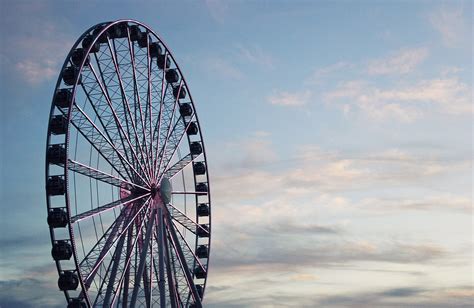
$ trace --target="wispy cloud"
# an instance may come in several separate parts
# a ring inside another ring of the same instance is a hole
[[[245,75],[241,70],[230,62],[222,58],[214,57],[209,59],[204,63],[206,67],[205,68],[209,71],[213,72],[223,77],[231,79],[239,80],[244,79]]]
[[[453,172],[460,172],[469,166],[469,160],[460,159],[452,160],[446,160],[434,154],[426,155],[417,155],[396,149],[391,149],[369,154],[350,155],[333,151],[326,151],[318,147],[307,145],[297,150],[293,158],[285,161],[286,168],[268,168],[281,165],[278,159],[278,154],[271,143],[253,139],[251,147],[246,145],[251,141],[240,142],[227,149],[232,152],[239,148],[240,157],[230,166],[226,164],[222,171],[214,170],[214,197],[223,203],[247,201],[252,200],[279,200],[283,203],[301,196],[307,199],[314,198],[319,195],[330,194],[356,189],[361,190],[379,187],[386,188],[417,184],[444,176]],[[335,206],[345,201],[336,198],[329,200],[319,200],[314,202],[333,204]],[[229,194],[225,187],[239,187],[238,195]],[[314,213],[305,213],[301,208],[300,216],[292,217],[298,220]],[[454,206],[451,202],[445,205],[457,208],[465,207],[464,201]],[[273,208],[274,214],[282,214],[292,206],[282,208],[281,212]],[[442,200],[447,202],[449,198],[443,198],[437,195],[438,204]],[[412,200],[413,202],[406,201],[405,205],[420,201]],[[256,218],[260,214],[255,212]],[[441,207],[434,205],[435,209]],[[436,200],[424,200],[427,202]],[[403,206],[401,202],[397,205]]]
[[[274,105],[287,106],[291,107],[300,106],[306,105],[309,101],[312,95],[311,90],[306,90],[299,92],[291,92],[281,91],[267,97],[267,101],[271,104]]]
[[[454,77],[451,78],[421,80],[413,85],[401,86],[394,86],[390,88],[380,88],[366,81],[360,80],[349,81],[344,83],[332,91],[325,93],[324,98],[327,102],[337,104],[346,112],[358,110],[373,119],[381,120],[389,118],[410,122],[425,115],[433,109],[439,112],[444,112],[455,115],[468,115],[472,113],[471,90],[467,84]]]
[[[17,70],[24,78],[28,83],[33,84],[37,84],[43,81],[49,80],[55,76],[59,74],[59,66],[57,62],[46,60],[42,60],[34,59],[36,60],[26,59],[15,64]]]
[[[354,65],[350,63],[342,61],[335,63],[328,66],[315,69],[311,75],[307,78],[305,83],[310,84],[316,84],[320,83],[323,79],[330,75],[340,71],[343,70],[354,67]]]
[[[224,23],[226,19],[229,15],[230,9],[230,2],[226,1],[214,0],[205,0],[205,4],[212,18],[219,23]]]
[[[215,145],[215,152],[220,153],[228,159],[222,162],[224,169],[242,170],[247,171],[250,169],[258,169],[259,166],[263,166],[274,163],[279,158],[274,148],[271,137],[271,133],[260,130],[254,132],[249,135],[236,140],[222,143]],[[218,162],[220,157],[215,157]]]
[[[425,60],[428,55],[428,48],[416,48],[414,49],[403,49],[391,54],[387,57],[373,60],[369,62],[367,70],[369,74],[374,75],[403,74],[411,72],[421,63]]]
[[[240,243],[240,249],[236,251],[222,242],[217,242],[214,248],[219,256],[213,263],[216,271],[235,272],[245,273],[263,271],[270,273],[294,272],[296,270],[304,268],[318,268],[346,266],[354,262],[379,262],[401,264],[426,264],[438,260],[446,255],[446,251],[438,245],[422,243],[401,243],[396,241],[380,243],[340,238],[332,241],[325,239],[316,239],[307,237],[296,239],[290,242],[284,234],[276,234],[249,232],[249,226],[241,224],[240,231],[248,234],[247,238],[238,234],[235,240]],[[227,228],[235,233],[236,229]],[[237,235],[228,235],[230,239]],[[287,245],[277,245],[283,242]]]
[[[448,47],[457,47],[465,40],[472,40],[472,38],[467,35],[469,32],[467,23],[465,19],[464,10],[462,6],[454,5],[440,7],[430,13],[429,18],[430,22],[433,27],[441,36],[443,44]],[[469,6],[465,9],[469,10]]]
[[[2,24],[15,30],[15,35],[8,35],[4,37],[5,41],[3,46],[1,63],[4,69],[12,72],[31,85],[36,85],[49,80],[59,75],[59,69],[74,41],[65,30],[64,24],[60,25],[59,22],[66,22],[66,20],[59,21],[58,18],[48,18],[48,4],[43,3],[30,6],[25,5],[21,4],[9,4],[9,12]],[[35,29],[32,35],[31,29]]]
[[[380,212],[380,213],[385,215],[389,211],[404,211],[408,210],[425,211],[439,210],[449,212],[458,211],[468,213],[472,212],[472,199],[466,196],[462,196],[453,194],[440,194],[419,199],[407,198],[408,199],[400,198],[396,199],[380,198],[363,198],[357,205],[358,207]]]
[[[274,69],[274,60],[272,56],[267,52],[263,50],[260,46],[244,46],[239,44],[236,46],[239,53],[240,58],[244,60],[253,64],[256,64],[265,68],[270,69]]]
[[[3,307],[23,307],[27,308],[32,307],[38,307],[42,308],[53,307],[64,307],[64,298],[53,284],[51,284],[46,280],[55,281],[57,274],[55,276],[49,275],[38,278],[23,278],[16,280],[8,280],[0,281],[0,305]]]
[[[446,161],[432,153],[428,155],[418,155],[399,149],[389,149],[373,153],[346,153],[333,150],[329,151],[313,145],[308,145],[294,150],[294,160],[289,159],[282,165],[275,145],[268,143],[265,147],[276,155],[275,161],[254,165],[244,171],[238,161],[235,168],[213,169],[214,202],[219,205],[213,209],[213,218],[220,223],[214,226],[213,245],[213,276],[217,283],[218,290],[209,291],[206,301],[210,305],[237,305],[246,302],[272,306],[281,299],[302,306],[310,306],[315,303],[346,303],[347,298],[325,297],[313,298],[314,290],[312,283],[322,286],[325,282],[320,278],[327,270],[332,277],[325,280],[337,284],[342,281],[333,278],[334,271],[343,269],[345,273],[355,267],[352,277],[383,276],[385,281],[405,279],[414,275],[420,279],[424,278],[430,267],[442,264],[457,254],[439,242],[415,236],[400,240],[398,230],[394,232],[384,223],[393,222],[394,213],[400,214],[406,211],[430,211],[430,215],[453,213],[470,213],[465,210],[467,200],[454,194],[423,199],[411,198],[390,199],[384,197],[385,192],[405,187],[422,186],[425,182],[464,170],[466,166],[459,166],[458,162]],[[382,304],[396,300],[405,303],[420,303],[418,296],[426,291],[422,288],[413,288],[409,285],[382,287],[364,302]],[[285,289],[291,282],[301,287],[299,300],[293,291],[277,299],[270,298],[265,287],[283,279],[288,282],[284,284]],[[376,219],[374,226],[363,226],[381,234],[375,235],[369,232],[360,237],[357,230],[369,216]],[[239,146],[242,165],[248,150],[258,156],[250,147]],[[267,133],[254,133],[249,140],[270,138]],[[357,195],[375,197],[359,199],[351,197],[349,191],[357,191]],[[407,223],[402,234],[410,233],[411,228]],[[380,210],[385,206],[391,206],[390,210]],[[301,272],[309,276],[298,278]],[[377,201],[387,201],[377,206]],[[352,217],[348,222],[344,217]],[[298,283],[301,278],[305,284]],[[253,294],[252,289],[260,291]]]
[[[312,305],[328,307],[412,307],[429,308],[456,307],[471,307],[474,299],[474,295],[471,288],[467,286],[460,286],[448,288],[429,288],[409,285],[403,287],[384,289],[378,289],[356,292],[348,294],[329,295],[316,297]],[[451,294],[457,294],[452,297]]]

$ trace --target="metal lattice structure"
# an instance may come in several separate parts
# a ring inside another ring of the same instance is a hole
[[[56,84],[50,113],[46,154],[46,196],[53,257],[59,274],[58,286],[64,293],[69,307],[201,307],[206,284],[209,260],[211,225],[211,205],[209,179],[204,143],[194,103],[184,76],[164,42],[148,26],[133,20],[119,20],[99,24],[88,29],[74,44],[65,61]]]

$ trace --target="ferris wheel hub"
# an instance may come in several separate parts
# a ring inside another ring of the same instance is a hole
[[[171,196],[172,188],[170,180],[166,177],[165,177],[161,180],[159,193],[162,200],[165,204],[169,204],[171,201]]]

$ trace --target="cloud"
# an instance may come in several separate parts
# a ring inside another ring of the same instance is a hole
[[[415,48],[413,49],[403,49],[396,52],[385,58],[377,59],[373,60],[369,62],[367,70],[369,74],[374,75],[404,74],[412,72],[417,66],[425,60],[428,55],[428,49],[424,48]]]
[[[267,97],[267,100],[270,104],[284,106],[293,107],[306,105],[310,99],[312,94],[310,90],[305,90],[300,92],[293,92],[293,93],[282,91]]]
[[[212,59],[208,59],[205,63],[207,69],[223,77],[231,79],[240,80],[244,79],[245,76],[243,72],[235,66],[226,60],[223,59],[218,57],[213,57]]]
[[[447,251],[439,245],[423,243],[405,243],[394,241],[372,242],[341,237],[334,240],[323,237],[310,237],[306,236],[290,237],[282,233],[252,232],[250,226],[244,224],[239,227],[240,233],[236,233],[237,229],[226,227],[229,234],[226,238],[226,242],[239,243],[238,250],[230,244],[218,241],[213,244],[213,270],[220,273],[239,272],[266,272],[273,275],[284,272],[293,272],[304,269],[311,270],[327,268],[341,268],[361,262],[377,264],[383,263],[398,264],[428,264],[439,260],[447,255]]]
[[[389,88],[380,88],[366,81],[360,80],[356,80],[345,82],[333,90],[327,92],[323,95],[323,99],[330,104],[337,104],[342,109],[348,112],[358,110],[372,119],[378,120],[393,119],[405,122],[411,122],[428,114],[431,110],[435,110],[439,113],[446,113],[454,115],[467,115],[472,114],[472,108],[471,91],[470,86],[454,77],[446,78],[422,80],[417,82],[413,85],[400,85]]]
[[[304,234],[308,235],[315,234],[322,235],[320,234],[330,235],[334,235],[341,234],[344,230],[340,227],[332,225],[323,225],[312,223],[301,223],[293,220],[289,220],[278,224],[278,222],[267,227],[268,231],[273,232],[283,233],[290,234]]]
[[[205,0],[205,4],[212,18],[216,21],[222,25],[229,16],[230,8],[230,3],[226,1],[214,0]]]
[[[274,61],[272,56],[266,52],[259,46],[247,47],[242,46],[244,45],[236,45],[237,49],[239,53],[240,58],[244,59],[244,60],[253,64],[256,64],[268,69],[274,69]]]
[[[264,131],[255,131],[248,136],[234,141],[221,143],[215,145],[215,150],[210,152],[219,153],[221,154],[214,159],[219,160],[223,157],[227,159],[221,163],[225,165],[223,168],[229,170],[230,167],[233,170],[242,170],[255,169],[263,165],[263,166],[274,163],[277,160],[278,156],[273,147],[273,144],[271,138],[271,133]]]
[[[452,160],[432,152],[428,155],[418,155],[398,149],[390,149],[369,154],[355,154],[325,150],[313,145],[300,146],[292,157],[284,161],[286,167],[282,169],[283,161],[279,160],[279,154],[275,151],[274,146],[269,140],[251,139],[233,143],[225,150],[234,153],[239,149],[239,155],[232,160],[232,164],[228,163],[213,171],[214,198],[223,203],[255,200],[254,203],[264,200],[268,201],[282,197],[285,201],[297,198],[311,198],[320,197],[325,195],[357,190],[368,190],[376,188],[385,188],[426,184],[445,175],[469,170],[470,159],[459,158]],[[324,203],[345,204],[343,199],[337,198],[329,200],[317,200]],[[451,202],[447,204],[457,209],[465,207],[465,202],[461,200],[455,205]],[[225,187],[239,187],[239,192],[236,196],[227,191]],[[432,196],[445,201],[455,196],[449,196],[443,199],[439,196]],[[407,206],[411,202],[403,203],[398,200],[400,206]],[[424,200],[424,202],[433,202],[436,200]],[[416,203],[420,200],[411,200]],[[221,154],[226,153],[221,150]],[[272,199],[267,198],[272,195]]]
[[[355,303],[360,306],[401,306],[432,303],[456,303],[447,294],[437,298],[428,288],[444,281],[432,276],[432,268],[442,267],[459,257],[459,252],[439,239],[427,239],[411,233],[414,227],[410,222],[394,225],[394,211],[430,211],[430,215],[441,217],[465,207],[468,200],[454,194],[433,195],[424,199],[415,197],[395,200],[390,204],[383,203],[376,208],[378,200],[383,200],[387,191],[423,186],[426,181],[437,180],[448,175],[466,171],[467,163],[436,155],[444,151],[430,148],[423,155],[418,148],[414,153],[395,148],[368,154],[325,150],[310,144],[293,150],[293,156],[282,162],[274,144],[268,143],[266,149],[275,152],[275,160],[245,168],[244,158],[251,147],[242,147],[246,138],[234,146],[241,149],[233,166],[225,165],[213,170],[213,211],[212,274],[210,285],[217,286],[206,294],[206,305],[211,307],[230,306],[294,306],[305,307],[322,306],[345,307]],[[348,281],[364,281],[356,286],[361,293],[345,294],[339,290],[345,287],[353,289],[355,285]],[[430,286],[419,282],[419,286],[397,285],[398,281],[421,281],[430,279]],[[247,139],[260,138],[265,140],[272,135],[255,133]],[[328,286],[334,293],[324,294],[325,284],[331,283],[337,286]],[[408,203],[435,202],[439,198],[439,204],[421,205]],[[374,196],[372,203],[364,203],[367,196]],[[333,278],[343,271],[345,279]],[[464,296],[459,302],[468,302]],[[393,206],[384,211],[383,206]],[[384,280],[380,286],[377,279]],[[278,298],[271,297],[277,292]],[[447,222],[446,232],[450,232]],[[469,279],[461,275],[461,279]]]
[[[472,209],[472,202],[471,198],[452,194],[442,194],[418,199],[405,199],[401,198],[395,199],[373,198],[365,198],[360,201],[358,205],[359,207],[368,209],[378,211],[382,214],[386,214],[389,211],[403,211],[408,210],[425,211],[438,210],[450,212],[457,211],[471,213]]]
[[[3,28],[8,28],[15,29],[15,35],[8,35],[4,37],[5,41],[3,45],[1,65],[3,69],[14,73],[31,85],[37,85],[43,82],[48,81],[59,75],[60,68],[69,50],[72,46],[74,41],[66,30],[67,20],[55,18],[49,18],[49,8],[47,4],[26,5],[20,4],[9,4],[8,7],[9,14],[4,14],[5,17],[2,23]],[[28,15],[28,19],[23,17]]]
[[[465,286],[459,285],[446,288],[414,285],[408,281],[395,283],[391,286],[380,285],[364,286],[362,281],[358,281],[356,291],[346,289],[347,281],[342,285],[336,284],[326,286],[324,282],[307,280],[297,288],[293,287],[292,281],[286,277],[280,276],[273,279],[269,278],[252,279],[248,278],[243,282],[221,285],[217,294],[210,290],[206,295],[205,303],[207,307],[296,307],[395,307],[399,308],[404,307],[433,307],[437,308],[446,307],[471,307],[474,296],[471,286]],[[245,277],[255,277],[255,275],[239,275]]]
[[[380,292],[380,295],[390,297],[410,297],[414,295],[416,295],[424,291],[422,290],[424,289],[416,288],[402,287],[404,288],[398,288],[386,290],[382,292]]]
[[[431,307],[439,308],[444,307],[472,307],[472,302],[474,299],[474,294],[465,294],[461,296],[450,296],[449,293],[459,291],[464,292],[468,288],[461,286],[451,288],[447,290],[440,288],[421,288],[417,286],[408,286],[404,287],[392,288],[377,290],[368,290],[350,293],[314,297],[313,305],[328,307]]]
[[[15,280],[4,280],[0,281],[0,306],[5,308],[12,307],[23,307],[27,308],[32,307],[38,307],[42,308],[53,307],[64,307],[65,302],[64,295],[57,288],[56,282],[57,280],[57,276],[53,278],[48,275],[39,279],[37,278],[23,278]],[[51,281],[47,281],[47,279],[52,279]]]
[[[34,60],[27,59],[17,63],[16,66],[17,71],[25,78],[28,83],[33,84],[37,84],[43,81],[48,80],[59,74],[59,66],[55,63],[53,61],[43,60],[37,62]]]
[[[336,63],[335,63],[325,67],[319,68],[313,71],[313,73],[307,78],[305,83],[310,84],[316,84],[320,83],[323,79],[330,75],[340,71],[355,67],[354,66],[354,65],[347,62],[341,61]]]
[[[384,190],[394,187],[418,185],[425,179],[438,178],[447,172],[457,172],[459,166],[452,168],[442,161],[435,158],[427,160],[399,150],[390,150],[360,157],[347,157],[335,151],[328,152],[313,146],[305,146],[295,161],[289,161],[286,168],[268,168],[262,165],[247,169],[227,168],[213,171],[214,203],[220,205],[213,210],[213,218],[220,223],[214,227],[215,235],[213,241],[213,266],[220,267],[219,271],[231,268],[236,271],[267,271],[274,273],[286,270],[294,271],[301,267],[347,266],[356,262],[381,262],[399,264],[414,264],[434,261],[447,255],[447,251],[439,244],[426,242],[360,240],[351,235],[351,224],[346,224],[342,217],[357,212],[364,208],[372,209],[380,198],[370,203],[365,200],[359,203],[336,194],[357,190],[363,195],[382,186]],[[394,200],[390,210],[413,210],[410,204]],[[324,222],[328,209],[335,209],[336,218]],[[437,206],[422,206],[423,210],[443,209]],[[271,166],[280,166],[277,159]],[[460,200],[463,208],[466,200]],[[380,210],[386,215],[387,211]]]
[[[436,9],[429,14],[429,20],[432,26],[441,36],[443,44],[448,47],[459,47],[464,40],[472,40],[468,35],[468,26],[466,22],[463,8],[461,6],[451,5],[449,7],[445,6]],[[467,10],[473,9],[468,4],[467,6]]]

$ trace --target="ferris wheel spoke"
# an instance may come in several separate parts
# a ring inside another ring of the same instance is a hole
[[[171,179],[177,174],[182,171],[185,167],[196,160],[202,156],[202,154],[197,155],[195,156],[190,153],[183,157],[171,167],[164,171],[164,175],[169,179]]]
[[[197,263],[200,268],[205,272],[207,272],[206,268],[205,267],[200,260],[193,251],[193,250],[188,242],[178,228],[176,228],[176,232],[179,237],[180,242],[184,244],[185,245],[181,245],[182,248],[184,248],[185,254],[189,263],[194,264],[192,263]]]
[[[165,255],[164,250],[165,236],[166,238],[165,232],[163,215],[163,211],[162,207],[159,207],[157,215],[158,215],[158,222],[157,226],[158,236],[158,254],[159,276],[159,281],[158,283],[159,287],[160,303],[160,307],[166,307],[165,286],[165,271],[164,267],[165,261],[164,259]]]
[[[125,166],[123,158],[117,148],[115,148],[111,142],[93,122],[87,115],[78,105],[74,105],[74,109],[71,115],[71,123],[87,142],[94,147],[94,148],[112,167],[118,174],[124,177],[123,172],[129,175],[129,170]],[[122,169],[118,166],[124,167]]]
[[[116,126],[117,126],[120,137],[126,157],[128,157],[124,140],[128,143],[128,147],[131,151],[133,157],[138,164],[142,172],[143,176],[145,176],[149,181],[150,179],[136,153],[127,134],[125,132],[121,123],[121,119],[118,116],[106,89],[98,77],[96,73],[92,64],[89,64],[89,67],[95,78],[97,83],[101,89],[106,100],[112,112],[113,117],[115,121]],[[98,66],[100,61],[97,60]]]
[[[104,286],[106,287],[105,297],[103,298],[103,302],[102,306],[105,307],[109,306],[108,303],[108,299],[110,296],[111,289],[113,288],[116,277],[117,272],[119,265],[125,239],[125,236],[122,236],[119,240],[112,258],[109,264],[105,274],[98,290],[98,294],[94,302],[94,307],[96,307],[100,302],[102,298]]]
[[[145,183],[147,182],[128,160],[124,156],[117,148],[105,135],[95,124],[85,112],[75,103],[75,108],[80,112],[78,113],[76,112],[72,114],[71,122],[76,128],[84,137],[108,162],[113,163],[114,159],[113,159],[116,154],[121,163],[127,164],[132,171]],[[112,168],[114,166],[112,163]],[[119,172],[118,170],[115,171]]]
[[[163,147],[162,145],[162,141],[161,137],[163,134],[164,129],[162,127],[165,121],[164,114],[169,114],[169,110],[167,110],[168,107],[165,101],[160,97],[160,107],[158,120],[156,121],[155,126],[152,133],[152,139],[154,144],[156,145],[154,149],[153,162],[153,166],[155,177],[159,176],[158,172],[157,167]],[[165,85],[167,90],[168,84]],[[163,142],[164,144],[164,139]]]
[[[118,218],[114,222],[107,230],[88,253],[84,258],[79,265],[80,272],[84,282],[85,288],[89,289],[93,281],[95,274],[99,268],[102,263],[102,261],[106,254],[104,251],[105,246],[110,245],[110,242],[117,233],[120,227],[124,222],[129,211],[122,211]],[[100,263],[97,262],[101,259]],[[85,292],[86,290],[82,291]]]
[[[154,288],[156,284],[159,284],[159,281],[154,281],[157,280],[159,276],[158,275],[154,258],[153,247],[154,242],[153,239],[150,241],[149,256],[150,262],[148,271],[145,267],[145,270],[144,275],[147,274],[146,281],[147,284],[145,288],[147,305],[152,306],[152,298],[154,295]],[[144,279],[145,281],[145,276]]]
[[[92,63],[89,63],[88,70],[92,75],[92,77],[88,76],[91,80],[89,83],[91,84],[90,88],[91,96],[95,91],[95,96],[100,98],[96,104],[91,103],[93,107],[100,119],[105,119],[101,123],[110,139],[116,146],[121,148],[127,161],[131,161],[125,145],[122,133],[119,129],[113,109],[110,108],[110,99],[107,88],[104,88],[106,83],[104,77],[104,75],[101,69],[99,57],[94,53],[94,57],[99,69],[100,74],[103,84],[101,83]]]
[[[89,288],[95,276],[105,257],[109,252],[120,237],[122,237],[140,213],[147,208],[145,205],[151,199],[149,198],[136,210],[132,216],[132,209],[126,208],[124,209],[119,217],[91,250],[80,264],[81,272],[84,276],[84,281],[86,288]]]
[[[104,130],[108,140],[113,140],[113,139],[105,123],[104,122],[105,115],[104,110],[98,110],[103,108],[103,102],[100,100],[96,100],[95,103],[91,97],[95,91],[96,92],[98,91],[94,87],[86,88],[90,86],[90,82],[85,81],[88,79],[88,74],[84,74],[84,79],[81,84],[81,88],[85,95],[89,103],[94,111],[96,119],[98,119],[100,123]],[[131,178],[130,173],[126,166],[121,157],[120,158],[120,164],[127,175]],[[85,115],[85,112],[81,109],[81,114]],[[118,168],[116,167],[112,164],[113,168]],[[99,92],[101,96],[101,92],[99,91]],[[95,86],[95,80],[94,83]]]
[[[161,297],[161,294],[166,295],[165,286],[165,281],[164,274],[166,273],[166,279],[168,285],[168,289],[169,293],[167,294],[169,298],[171,307],[173,308],[179,306],[180,299],[179,298],[179,292],[175,283],[174,284],[176,272],[172,270],[172,260],[171,258],[175,256],[170,254],[170,245],[166,225],[164,221],[164,216],[161,216],[163,220],[161,225],[157,224],[153,235],[155,240],[158,244],[156,249],[158,257],[159,258],[162,253],[164,258],[163,262],[162,275],[160,275],[159,271],[155,269],[156,277],[159,277],[159,282],[163,282],[159,287],[160,303],[167,301]],[[160,232],[164,236],[160,240]],[[158,262],[155,261],[155,263],[161,263],[158,258]],[[174,265],[173,263],[173,269],[175,269]],[[165,271],[165,265],[166,267],[166,272]]]
[[[171,266],[170,272],[172,277],[174,277],[174,281],[172,281],[175,294],[176,303],[177,307],[182,307],[184,304],[181,298],[181,293],[186,294],[186,296],[189,292],[187,288],[187,284],[184,272],[182,270],[179,266],[179,262],[177,258],[176,252],[172,248],[172,241],[169,232],[167,232],[167,240],[168,244],[166,248],[170,257],[169,262]]]
[[[132,254],[136,247],[138,242],[139,236],[132,237],[133,231],[133,227],[128,230],[127,240],[128,239],[127,243],[127,247],[124,268],[122,272],[116,288],[114,292],[113,297],[111,301],[111,306],[114,306],[122,291],[123,298],[123,302],[125,305],[128,301],[128,292],[129,280],[130,266],[132,259]],[[140,223],[137,229],[140,230],[143,228],[145,221],[143,218]],[[106,306],[104,303],[104,307]]]
[[[148,276],[149,270],[148,272],[148,267],[152,268],[153,266],[152,262],[152,258],[148,258],[148,255],[151,250],[152,241],[150,237],[150,240],[148,244],[147,252],[145,255],[145,264],[142,276],[141,277],[143,284],[143,289],[142,287],[144,294],[146,307],[150,307],[150,298],[151,292],[150,288],[151,286],[150,281]],[[149,261],[149,263],[147,263],[147,258]]]
[[[173,124],[174,116],[176,111],[176,107],[178,104],[179,98],[176,98],[176,101],[174,101],[172,110],[168,112],[170,113],[167,120],[167,125],[161,134],[159,132],[158,136],[158,140],[162,139],[163,141],[164,139],[163,144],[161,152],[159,156],[159,164],[154,168],[157,168],[158,173],[161,169],[165,155],[165,154],[169,154],[167,150],[168,145],[168,141],[169,141],[171,137],[171,133],[174,132],[174,128],[176,128],[176,125],[171,125]],[[181,79],[179,86],[179,90],[180,92],[183,84],[183,81]],[[180,121],[176,121],[176,124],[181,123]],[[174,139],[175,138],[177,137],[173,135]],[[158,160],[158,156],[157,154],[157,158]]]
[[[90,218],[97,215],[102,214],[110,210],[122,205],[127,205],[131,203],[139,200],[149,196],[150,194],[151,193],[146,193],[146,194],[138,196],[139,197],[131,195],[128,197],[119,200],[113,201],[107,204],[98,207],[93,209],[71,217],[71,223],[75,223],[85,219]]]
[[[92,167],[70,159],[68,159],[68,170],[70,170],[86,176],[92,179],[94,179],[110,184],[114,186],[119,187],[133,186],[144,191],[149,191],[149,188],[145,187],[123,179],[101,171],[96,169]]]
[[[164,224],[163,225],[161,230],[164,234],[163,239],[162,249],[164,249],[166,264],[167,279],[170,299],[171,308],[175,308],[179,305],[178,290],[176,289],[176,285],[174,281],[173,270],[172,272],[171,263],[171,258],[169,246],[168,236],[166,233],[166,228]]]
[[[114,256],[109,265],[109,269],[113,263],[112,269],[107,270],[107,275],[103,278],[103,282],[107,282],[107,288],[104,295],[99,289],[98,295],[94,304],[94,307],[98,306],[103,307],[115,307],[115,301],[120,293],[124,280],[124,275],[128,274],[131,260],[131,253],[133,248],[135,246],[139,236],[135,237],[133,245],[132,242],[133,226],[127,230],[127,234],[121,237],[119,241],[119,244],[115,250]],[[139,223],[135,222],[136,229],[141,229],[145,223],[145,219],[141,219]],[[127,241],[127,247],[123,250],[123,245],[126,239]],[[117,280],[118,274],[120,278]],[[110,271],[110,276],[107,276]]]
[[[160,303],[166,303],[168,297],[170,302],[171,307],[180,307],[179,304],[180,300],[179,299],[177,287],[174,282],[175,281],[173,276],[172,265],[171,257],[169,249],[169,240],[168,238],[169,234],[167,233],[166,226],[160,227],[156,224],[154,235],[153,233],[154,240],[157,244],[155,249],[155,253],[158,257],[157,261],[155,256],[153,256],[154,272],[155,276],[157,280],[158,288],[159,299]],[[159,259],[160,255],[160,249],[163,249],[163,269],[162,271],[163,275],[161,275],[159,270],[155,266],[160,263]],[[163,238],[160,242],[160,237],[158,233],[163,232]],[[167,284],[168,288],[168,293],[166,293],[165,285]],[[161,297],[162,293],[164,298]]]
[[[165,104],[164,97],[165,99],[165,94],[168,88],[168,84],[165,79],[165,73],[167,65],[168,53],[167,49],[166,51],[165,49],[164,59],[164,63],[162,72],[161,85],[160,102],[159,100],[160,106],[159,117],[152,134],[152,140],[155,140],[155,133],[157,136],[154,160],[153,164],[155,173],[157,176],[156,171],[156,166],[158,159],[158,151],[160,147],[160,137],[162,121],[164,109],[166,105]]]
[[[208,235],[209,231],[207,230],[199,224],[195,222],[184,213],[180,210],[172,205],[173,204],[168,204],[168,209],[171,215],[172,219],[190,231],[195,234],[198,232]]]
[[[185,126],[184,121],[177,121],[173,128],[169,138],[169,142],[167,147],[162,149],[160,153],[160,159],[164,161],[164,164],[160,163],[160,168],[158,171],[162,170],[160,179],[167,171],[172,160],[178,149],[180,144],[184,138],[185,135],[192,122],[193,116],[192,115]],[[186,160],[191,160],[183,166],[183,168],[190,162],[194,160],[202,154],[192,155],[188,153]],[[182,164],[186,161],[182,158],[178,163]],[[176,164],[172,167],[177,167],[180,165]],[[181,170],[176,170],[176,174]],[[162,165],[165,166],[161,169]]]
[[[160,147],[160,135],[163,115],[164,107],[165,109],[165,104],[164,100],[165,94],[168,88],[168,83],[165,82],[165,69],[163,69],[162,72],[161,86],[160,101],[160,107],[159,118],[157,123],[158,127],[157,128],[155,124],[155,128],[153,131],[153,141],[155,138],[155,132],[158,137],[156,143],[155,153],[153,165],[156,176],[158,176],[156,168],[156,166],[158,159],[158,151]],[[167,66],[168,52],[169,51],[165,50],[164,62],[164,66],[162,67],[166,68]]]
[[[116,250],[112,259],[110,263],[113,264],[112,268],[110,271],[110,275],[108,280],[107,287],[103,301],[102,306],[107,308],[110,304],[110,299],[115,283],[118,269],[120,264],[120,260],[122,256],[122,252],[124,243],[126,237],[122,236],[119,242]],[[97,293],[101,296],[103,287],[101,286],[100,291]],[[97,296],[94,306],[96,306],[99,298],[99,296]],[[107,276],[103,280],[103,285],[105,284]]]
[[[179,244],[179,240],[176,234],[176,229],[175,231],[174,225],[171,221],[169,215],[166,215],[167,224],[167,229],[170,235],[173,250],[175,251],[180,264],[181,264],[181,268],[185,275],[186,282],[190,292],[195,304],[197,308],[202,308],[201,298],[194,283],[193,277],[190,271],[184,254]]]
[[[139,265],[135,276],[134,283],[131,300],[130,305],[131,308],[135,307],[139,289],[140,289],[140,282],[142,279],[145,268],[146,262],[147,253],[151,237],[154,224],[155,214],[155,208],[152,211],[146,227],[146,232],[145,237],[139,259]]]
[[[179,307],[186,307],[189,302],[189,298],[191,295],[190,289],[187,280],[186,275],[183,269],[180,265],[180,262],[177,254],[172,245],[172,240],[169,234],[169,240],[170,244],[169,245],[170,255],[172,259],[172,266],[173,272],[175,276],[176,282],[175,286],[177,302]]]
[[[150,139],[150,144],[152,148],[153,146],[152,133],[152,99],[151,94],[152,88],[151,81],[152,83],[151,76],[151,71],[152,59],[150,55],[150,37],[147,32],[146,36],[147,38],[146,44],[147,44],[146,52],[147,64],[147,95],[145,112],[145,123],[148,119],[149,124],[147,128],[145,128],[145,131],[148,127],[148,131]],[[150,153],[152,158],[153,153]],[[148,118],[147,120],[147,116],[148,114]]]
[[[207,267],[203,265],[203,264],[199,258],[194,252],[190,245],[177,226],[174,231],[180,236],[178,238],[179,244],[183,252],[186,261],[189,267],[193,269],[193,271],[200,271],[200,275],[204,275],[196,278],[200,279],[206,278],[207,274]],[[189,292],[187,292],[187,300],[189,303],[190,296]]]
[[[142,134],[141,139],[146,133],[145,126],[143,118],[143,113],[141,104],[141,100],[139,87],[137,77],[137,71],[135,59],[134,45],[130,37],[130,28],[127,27],[127,35],[128,47],[130,58],[132,68],[132,72],[134,89],[134,97],[135,103],[134,101],[135,113],[135,123],[139,122],[138,121],[137,116],[137,104],[139,110],[140,122],[142,130],[141,132]],[[151,159],[149,151],[149,146],[147,142],[146,138],[143,138],[143,142],[145,150],[147,161],[151,164]],[[138,124],[135,125],[138,127]]]
[[[127,130],[127,136],[130,136],[130,131],[128,121],[129,117],[131,124],[133,130],[134,136],[140,150],[139,152],[141,155],[141,161],[144,162],[145,168],[149,177],[151,177],[151,168],[149,164],[149,160],[145,158],[142,150],[143,148],[139,138],[135,122],[133,118],[129,102],[126,93],[122,78],[122,76],[116,55],[115,41],[113,41],[113,48],[109,39],[108,41],[108,45],[110,53],[111,53],[112,59],[120,88],[122,96],[122,102],[124,111],[125,119]]]
[[[113,77],[116,74],[112,67],[114,65],[111,62],[112,52],[109,53],[101,51],[101,53],[98,57],[96,52],[94,54],[94,58],[97,65],[98,73],[96,71],[93,64],[89,62],[89,69],[92,73],[94,78],[95,86],[99,88],[102,95],[105,101],[105,107],[108,111],[109,119],[107,123],[110,126],[106,129],[112,129],[111,124],[114,124],[114,128],[116,131],[127,159],[130,159],[124,140],[127,135],[119,124],[122,121],[117,121],[117,118],[122,119],[118,117],[118,112],[113,107],[112,103],[118,101],[123,102],[123,97],[121,92],[119,97],[117,97],[118,87]],[[105,40],[109,44],[109,39],[107,36]]]

